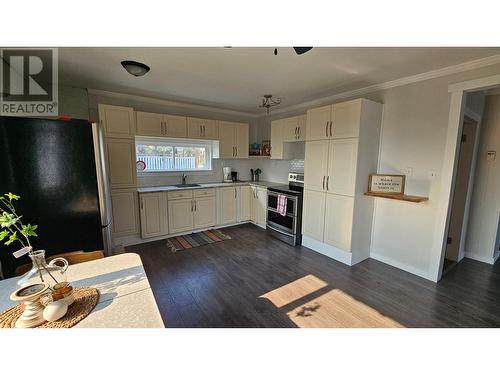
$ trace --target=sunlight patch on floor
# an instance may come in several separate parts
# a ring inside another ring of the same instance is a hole
[[[327,283],[313,275],[307,275],[281,287],[275,289],[259,297],[266,298],[272,302],[275,306],[279,308],[308,295],[328,285]]]
[[[299,327],[304,328],[389,328],[404,327],[401,324],[383,315],[376,310],[352,297],[339,289],[334,289],[298,307],[287,313],[288,317]]]

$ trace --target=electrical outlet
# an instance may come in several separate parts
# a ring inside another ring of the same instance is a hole
[[[404,175],[408,177],[411,177],[413,173],[413,168],[411,167],[405,167],[403,171]]]
[[[433,180],[434,179],[437,177],[437,171],[435,170],[430,170],[428,174],[429,179]]]

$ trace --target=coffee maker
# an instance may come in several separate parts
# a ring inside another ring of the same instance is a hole
[[[223,167],[223,182],[234,182],[232,181],[231,170],[232,168],[230,167]]]

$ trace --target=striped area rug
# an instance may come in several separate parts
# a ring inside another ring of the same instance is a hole
[[[173,252],[181,250],[188,249],[212,243],[231,239],[230,236],[225,234],[218,230],[209,230],[187,235],[172,237],[167,239],[167,247]]]

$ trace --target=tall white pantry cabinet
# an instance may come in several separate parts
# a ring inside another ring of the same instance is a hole
[[[303,227],[303,245],[349,265],[355,264],[369,257],[374,202],[374,198],[363,195],[367,189],[369,174],[377,171],[382,110],[383,105],[363,98],[308,110],[305,156],[305,171]]]

